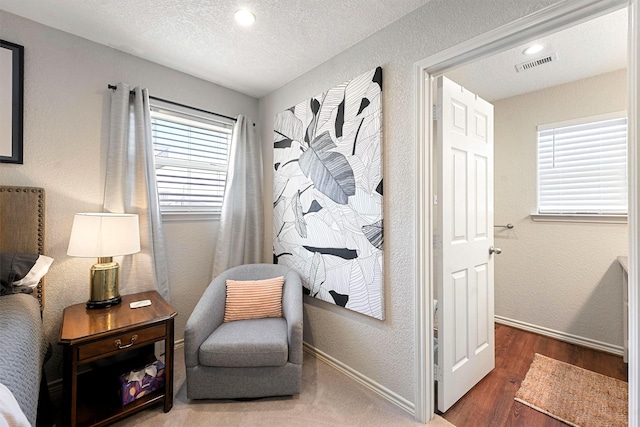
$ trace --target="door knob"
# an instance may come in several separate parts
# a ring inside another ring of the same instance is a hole
[[[502,250],[499,248],[495,248],[492,246],[490,246],[489,251],[490,254],[501,254]]]

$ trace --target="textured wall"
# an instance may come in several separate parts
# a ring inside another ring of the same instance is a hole
[[[46,253],[56,259],[48,275],[46,295],[47,304],[44,316],[47,337],[54,345],[54,359],[47,364],[48,380],[55,380],[61,376],[61,352],[56,344],[62,311],[66,305],[87,301],[89,268],[96,260],[67,257],[66,252],[74,212],[100,211],[102,204],[108,134],[109,96],[107,84],[121,82],[148,87],[153,95],[233,116],[242,113],[257,120],[259,103],[255,99],[135,57],[4,12],[0,10],[0,38],[25,46],[24,151],[24,165],[0,164],[0,184],[40,186],[47,190],[47,230]],[[165,223],[172,302],[179,314],[176,320],[176,339],[182,339],[185,323],[197,300],[210,280],[214,239],[218,222]]]
[[[622,70],[495,102],[495,224],[513,223],[516,227],[511,230],[496,229],[495,242],[504,252],[495,260],[495,309],[496,315],[618,346],[622,346],[622,273],[616,257],[627,254],[627,224],[616,224],[533,222],[528,215],[537,210],[536,189],[536,125],[625,110],[627,103],[626,71]]]
[[[308,298],[305,305],[305,341],[412,402],[414,398],[414,303],[416,258],[415,253],[415,181],[416,177],[415,116],[416,91],[413,64],[437,52],[507,23],[554,2],[550,1],[476,0],[441,1],[435,0],[415,11],[260,100],[260,117],[265,156],[265,187],[272,188],[272,170],[273,117],[279,112],[379,65],[383,67],[383,148],[385,253],[384,276],[386,320],[380,321]],[[270,198],[265,204],[265,212],[271,212]],[[267,215],[267,233],[272,222]]]
[[[272,186],[272,120],[276,113],[378,65],[384,69],[383,106],[383,167],[385,179],[385,295],[386,321],[379,321],[313,300],[305,303],[305,340],[330,355],[410,401],[414,395],[414,328],[415,250],[415,98],[414,63],[442,50],[526,15],[559,0],[458,0],[454,1],[435,0],[260,100],[259,121],[265,152],[265,186],[268,195]],[[66,248],[74,212],[99,210],[101,204],[106,150],[108,98],[105,84],[120,81],[147,86],[156,95],[230,115],[242,113],[258,118],[255,100],[111,49],[34,23],[0,11],[0,38],[24,45],[26,50],[25,137],[25,165],[0,165],[0,182],[4,184],[44,186],[48,191],[47,250],[56,260],[48,277],[48,305],[45,315],[47,334],[51,342],[56,342],[61,311],[66,305],[87,300],[87,272],[92,261],[66,257]],[[179,334],[193,304],[206,285],[212,248],[206,245],[215,227],[207,222],[185,225],[166,224],[173,302],[180,313],[176,325]],[[48,364],[49,380],[59,377],[59,352],[57,348],[54,360]],[[266,213],[271,207],[271,197],[265,197]],[[272,219],[267,215],[267,228]]]

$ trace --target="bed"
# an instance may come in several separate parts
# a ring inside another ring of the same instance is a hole
[[[49,345],[45,342],[42,320],[42,312],[44,308],[44,279],[39,272],[33,283],[6,280],[26,278],[23,267],[19,275],[11,271],[20,263],[16,260],[24,254],[29,259],[41,260],[46,258],[44,254],[45,228],[45,193],[43,188],[0,186],[0,253],[2,257],[0,263],[0,278],[4,277],[1,288],[0,307],[0,426],[3,420],[10,425],[24,425],[25,420],[32,426],[36,425],[41,382],[43,375],[42,369]],[[7,284],[23,283],[15,288],[22,292],[32,289],[31,293],[12,293],[7,291]]]

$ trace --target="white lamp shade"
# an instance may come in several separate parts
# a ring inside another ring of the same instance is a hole
[[[71,256],[82,257],[108,257],[131,254],[140,251],[140,241],[138,215],[133,214],[107,213],[76,213],[74,219],[67,254]]]

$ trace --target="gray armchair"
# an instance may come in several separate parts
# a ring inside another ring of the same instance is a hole
[[[185,328],[184,343],[187,386],[187,398],[193,399],[255,398],[260,397],[300,394],[302,378],[302,334],[303,330],[302,309],[302,286],[300,278],[296,271],[282,265],[262,264],[251,264],[232,268],[219,275],[208,286],[188,320]],[[223,323],[226,292],[226,280],[260,280],[280,276],[285,276],[282,300],[282,318],[251,319]]]

